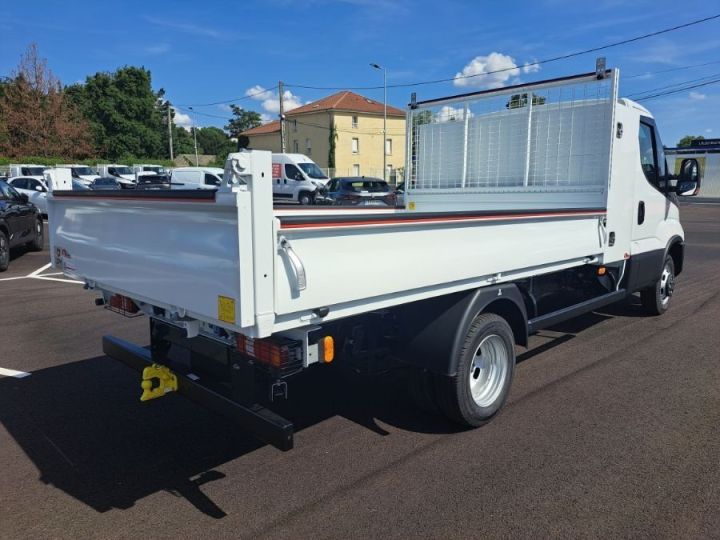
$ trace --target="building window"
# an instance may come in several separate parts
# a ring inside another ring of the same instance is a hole
[[[293,132],[297,132],[297,120],[293,120],[292,122],[293,126]]]
[[[357,138],[352,138],[352,153],[354,154],[358,154],[359,152],[359,139]]]
[[[306,155],[311,155],[312,151],[311,144],[311,139],[307,137],[305,142],[306,144]]]
[[[357,115],[353,115],[352,118],[352,128],[358,128],[358,117]]]
[[[299,145],[297,140],[294,140],[293,143],[293,149],[294,153],[299,153]]]
[[[388,155],[392,155],[392,139],[386,139],[385,144],[385,154]]]
[[[360,165],[358,164],[354,164],[353,167],[353,175],[356,176],[360,176]]]

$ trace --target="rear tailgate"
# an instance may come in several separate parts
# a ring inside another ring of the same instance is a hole
[[[53,265],[68,275],[87,282],[91,286],[127,295],[132,298],[232,329],[251,326],[254,322],[252,251],[252,236],[239,231],[251,231],[250,195],[246,192],[219,193],[204,190],[186,191],[123,191],[93,192],[57,191],[50,194],[49,222]]]

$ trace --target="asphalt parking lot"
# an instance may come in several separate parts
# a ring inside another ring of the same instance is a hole
[[[125,319],[93,305],[94,296],[46,267],[49,253],[15,253],[8,272],[0,274],[0,369],[31,374],[24,377],[0,376],[0,536],[7,538],[103,538],[282,537],[293,538],[382,537],[718,537],[720,526],[720,204],[698,204],[680,209],[687,236],[686,262],[668,313],[660,318],[644,317],[632,302],[594,313],[533,336],[530,349],[522,350],[510,400],[503,413],[492,423],[474,431],[457,431],[432,414],[418,412],[405,391],[402,374],[350,376],[329,370],[291,382],[290,391],[296,426],[295,449],[285,453],[259,443],[212,414],[174,395],[141,405],[138,374],[101,354],[101,336],[110,333],[143,345],[148,343],[147,318]]]

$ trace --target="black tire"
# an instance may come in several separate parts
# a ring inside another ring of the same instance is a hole
[[[500,316],[487,312],[476,317],[469,329],[459,355],[456,376],[436,376],[435,394],[439,408],[451,420],[467,427],[478,427],[490,421],[501,409],[508,397],[515,366],[515,354],[513,333],[508,323]]]
[[[31,251],[42,251],[44,248],[44,227],[42,219],[38,218],[36,222],[35,229],[35,237],[32,241],[28,243],[28,246]]]
[[[641,290],[641,302],[644,310],[650,315],[661,315],[666,312],[669,307],[671,298],[673,294],[675,285],[675,275],[674,262],[671,256],[667,255],[661,273],[656,283],[649,287]]]
[[[4,231],[0,230],[0,272],[6,271],[9,265],[10,255],[9,241],[8,237]]]
[[[313,200],[312,194],[307,192],[301,192],[298,196],[298,200],[299,204],[304,206],[311,205]]]

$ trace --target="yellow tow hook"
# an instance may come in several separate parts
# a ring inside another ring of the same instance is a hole
[[[143,391],[139,401],[146,401],[164,396],[167,392],[177,391],[178,387],[177,376],[166,367],[158,364],[154,364],[143,369],[141,387]],[[157,386],[153,386],[153,380],[157,380]]]

